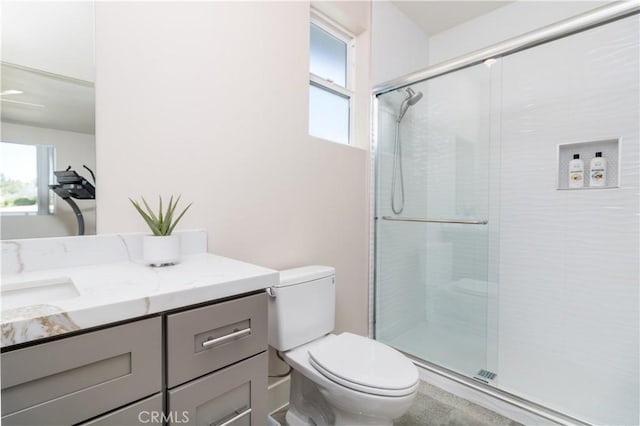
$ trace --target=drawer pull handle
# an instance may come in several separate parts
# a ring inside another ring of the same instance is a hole
[[[231,418],[221,423],[213,423],[209,426],[227,426],[238,420],[243,417],[251,413],[252,409],[251,408],[247,408],[247,409],[241,412],[238,410],[233,413]]]
[[[202,342],[202,347],[206,349],[225,343],[229,341],[237,338],[244,337],[251,334],[251,328],[249,327],[242,330],[236,331],[232,333],[213,339]]]

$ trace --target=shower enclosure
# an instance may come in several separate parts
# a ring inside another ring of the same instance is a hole
[[[488,61],[480,57],[468,64],[438,71],[428,70],[381,87],[377,92],[377,139],[375,149],[375,280],[374,337],[400,350],[430,368],[448,370],[494,389],[531,401],[568,418],[596,424],[639,424],[639,288],[640,92],[639,41],[640,28],[637,7],[623,16],[592,24],[556,38],[503,53]],[[605,187],[589,187],[589,160],[601,151],[609,162]],[[575,189],[567,187],[568,161],[576,153],[584,159],[586,187]]]

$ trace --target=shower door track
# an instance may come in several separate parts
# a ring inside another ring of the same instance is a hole
[[[625,0],[625,1],[613,3],[556,23],[552,24],[480,50],[434,65],[421,70],[381,84],[374,87],[373,92],[375,96],[452,72],[482,63],[488,59],[493,59],[511,54],[551,41],[564,37],[611,22],[615,20],[624,18],[640,12],[640,3],[636,0]]]
[[[516,407],[527,412],[543,418],[557,424],[571,426],[575,425],[580,426],[592,426],[594,425],[554,410],[534,402],[467,377],[449,369],[415,357],[408,353],[402,352],[405,355],[417,366],[430,372],[496,399]]]

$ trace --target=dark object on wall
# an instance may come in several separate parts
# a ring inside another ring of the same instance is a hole
[[[65,171],[55,171],[54,173],[59,183],[48,186],[53,191],[70,205],[75,215],[78,222],[78,235],[84,235],[84,219],[80,209],[73,199],[79,199],[83,200],[90,199],[95,199],[95,186],[88,181],[69,166]],[[95,176],[92,170],[85,165],[82,166],[90,172],[95,184]]]

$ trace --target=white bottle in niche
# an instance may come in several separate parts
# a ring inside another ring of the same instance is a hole
[[[584,186],[584,164],[582,159],[581,161],[579,154],[574,154],[573,159],[569,163],[569,188],[580,188]]]
[[[606,159],[602,157],[602,152],[596,152],[594,158],[590,162],[590,187],[602,187],[606,186]]]

